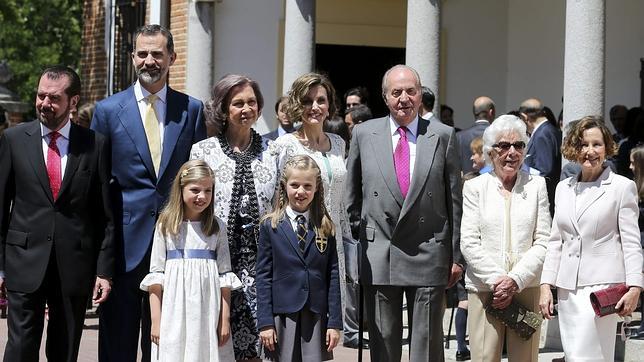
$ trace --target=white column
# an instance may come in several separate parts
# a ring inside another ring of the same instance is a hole
[[[564,90],[563,119],[564,125],[571,121],[587,115],[603,115],[604,105],[605,22],[605,0],[566,0],[564,67]],[[558,319],[544,320],[546,333],[541,336],[545,348],[562,350],[560,331]],[[569,161],[562,157],[562,167]]]
[[[158,24],[165,27],[168,27],[168,0],[151,0],[149,4],[149,19],[148,24]]]
[[[605,56],[605,0],[567,0],[566,6],[564,78],[564,94],[563,119],[565,124],[571,121],[589,115],[604,115],[605,74],[604,70]]]
[[[214,50],[214,2],[194,0],[190,0],[188,4],[187,54],[186,55],[186,93],[200,100],[205,101],[210,98],[213,81],[214,66],[213,62]]]
[[[315,45],[315,0],[285,0],[285,31],[284,46],[283,79],[282,88],[284,94],[288,91],[292,83],[296,78],[305,73],[310,72],[314,69]]]
[[[406,64],[418,71],[420,76],[422,85],[429,87],[434,93],[436,97],[434,109],[434,113],[437,114],[440,106],[439,97],[439,88],[440,76],[439,72],[440,54],[440,0],[408,0],[407,5],[406,58]]]

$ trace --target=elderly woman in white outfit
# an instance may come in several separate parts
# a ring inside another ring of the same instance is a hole
[[[466,275],[466,288],[468,292],[470,343],[472,361],[500,361],[504,339],[507,340],[508,357],[510,361],[538,361],[539,331],[535,332],[529,340],[524,340],[494,317],[486,315],[485,307],[490,301],[495,308],[504,309],[515,299],[531,311],[538,311],[539,280],[551,223],[547,191],[544,178],[521,171],[527,140],[525,124],[515,116],[505,115],[497,118],[483,133],[483,151],[487,163],[493,165],[493,170],[465,182],[463,190],[463,211],[461,227],[461,250],[467,262]]]
[[[636,187],[633,181],[613,173],[603,162],[616,153],[616,147],[610,132],[600,117],[584,117],[570,132],[562,148],[562,154],[566,159],[582,164],[581,172],[560,182],[556,188],[554,220],[542,274],[540,306],[542,314],[548,319],[552,318],[553,306],[552,287],[558,287],[558,300],[559,322],[562,342],[567,362],[582,361],[614,361],[615,335],[618,318],[616,314],[600,317],[595,316],[589,297],[591,292],[624,282],[630,289],[617,304],[621,316],[628,315],[635,309],[644,280],[642,272],[643,260],[638,223],[638,200]]]

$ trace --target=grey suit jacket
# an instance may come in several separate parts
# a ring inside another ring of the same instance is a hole
[[[396,177],[393,161],[392,143],[388,116],[368,121],[354,127],[347,165],[347,207],[354,237],[362,243],[362,257],[361,280],[368,285],[425,286],[442,286],[447,284],[452,261],[463,265],[463,258],[460,252],[461,185],[459,160],[454,129],[445,125],[419,118],[415,166],[407,198],[403,199]]]

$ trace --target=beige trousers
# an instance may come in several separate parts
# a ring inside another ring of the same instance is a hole
[[[538,361],[539,336],[540,330],[536,331],[529,340],[525,341],[510,329],[506,327],[495,317],[486,315],[485,306],[493,294],[490,292],[468,292],[468,325],[471,355],[472,361],[491,362],[497,362],[501,360],[503,341],[507,340],[507,355],[510,362],[521,362]],[[539,287],[525,289],[513,297],[519,302],[533,311],[538,311]]]

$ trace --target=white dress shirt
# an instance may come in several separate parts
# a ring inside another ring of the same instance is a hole
[[[423,118],[427,120],[430,120],[430,122],[435,122],[443,124],[443,122],[433,114],[433,112],[429,111],[431,112],[427,112],[421,115],[421,118]]]
[[[65,174],[67,158],[69,146],[69,136],[71,125],[69,120],[67,120],[65,125],[57,131],[61,136],[57,139],[56,144],[58,148],[61,159],[61,183],[63,179]],[[54,132],[48,128],[41,123],[40,123],[42,139],[41,143],[45,165],[47,165],[47,158],[49,147],[49,143],[51,139],[50,133]]]
[[[166,114],[167,104],[166,100],[167,98],[167,84],[155,94],[158,98],[154,106],[159,124],[159,135],[161,143],[161,153],[163,149],[164,123]],[[134,91],[141,119],[142,125],[145,121],[148,104],[147,98],[151,93],[141,86],[138,79],[134,85]]]
[[[292,209],[289,204],[286,208],[286,214],[295,233],[297,234],[298,230],[297,229],[297,223],[296,218],[301,215],[305,217],[306,223],[308,226],[309,216],[309,211],[307,210],[306,212],[302,213],[296,211]]]
[[[409,146],[409,153],[410,157],[409,162],[409,172],[410,184],[412,179],[415,164],[417,136],[419,120],[417,116],[413,121],[406,126],[407,128],[406,135],[407,133],[407,139]],[[390,123],[390,127],[392,140],[393,152],[395,152],[396,147],[400,138],[400,134],[398,132],[398,128],[400,127],[394,119],[390,115],[389,119]]]

